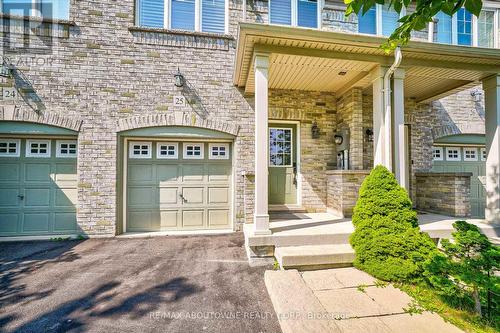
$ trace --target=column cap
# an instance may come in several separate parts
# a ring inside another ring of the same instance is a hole
[[[255,68],[268,69],[269,67],[269,59],[270,53],[259,52],[255,52],[254,55],[254,66]]]
[[[487,89],[491,88],[500,87],[500,74],[497,74],[490,76],[482,80],[483,89]]]

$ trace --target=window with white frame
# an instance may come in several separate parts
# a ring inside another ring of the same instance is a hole
[[[184,146],[183,157],[185,159],[203,159],[204,157],[204,144],[202,143],[184,143],[183,146]]]
[[[441,12],[435,16],[435,21],[430,30],[433,35],[431,40],[438,43],[474,46],[493,48],[498,46],[498,9],[487,8],[483,9],[479,17],[476,17],[462,7],[455,15],[451,16]]]
[[[28,16],[41,17],[51,19],[69,20],[69,16],[70,0],[0,0],[2,13],[19,16]]]
[[[140,26],[191,31],[198,31],[224,34],[228,32],[228,0],[137,0],[136,24]]]
[[[46,158],[51,156],[51,144],[50,140],[27,140],[26,143],[26,157],[41,157]]]
[[[0,139],[0,157],[19,157],[20,155],[20,140],[16,139]]]
[[[485,148],[481,148],[481,161],[486,161],[487,156],[486,151],[486,149]]]
[[[477,152],[477,148],[464,147],[463,149],[464,153],[464,161],[477,161],[478,159]]]
[[[399,15],[392,7],[390,8],[388,4],[384,5],[377,4],[371,8],[364,15],[360,12],[358,15],[358,32],[368,34],[381,35],[386,36],[390,36],[392,33],[399,25],[398,21],[401,16],[405,16],[403,11]]]
[[[209,144],[209,159],[229,159],[229,144],[215,143],[211,143],[213,144]]]
[[[458,147],[447,147],[446,150],[446,160],[449,161],[461,161],[461,149]]]
[[[152,154],[151,152],[152,148],[152,143],[150,142],[130,142],[129,145],[129,157],[135,159],[136,159],[145,158],[143,159],[151,158]]]
[[[177,159],[178,157],[178,143],[168,142],[158,142],[157,145],[157,158],[160,159]]]
[[[56,143],[57,150],[56,151],[56,157],[61,158],[69,158],[76,157],[77,155],[77,141],[73,140],[58,140]]]
[[[272,24],[276,24],[296,26],[302,27],[317,28],[319,27],[319,17],[321,17],[320,8],[318,4],[319,0],[270,0],[269,11],[269,22]]]
[[[443,148],[441,147],[433,147],[433,160],[436,161],[442,161],[444,159],[443,154]]]

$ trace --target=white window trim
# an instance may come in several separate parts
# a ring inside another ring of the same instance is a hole
[[[444,154],[443,147],[433,147],[433,161],[443,161],[444,159]],[[440,156],[442,157],[438,158],[434,157],[434,152],[435,150],[439,150],[440,152]]]
[[[56,143],[56,157],[59,158],[76,158],[78,154],[78,144],[76,140],[57,140]],[[61,151],[61,144],[75,144],[76,146],[76,153],[74,154],[62,154]]]
[[[164,0],[164,29],[172,29],[172,7],[171,0]],[[202,32],[202,5],[201,0],[195,0],[195,32]],[[225,18],[224,23],[225,25],[224,30],[224,34],[229,34],[229,0],[225,0]],[[140,1],[136,0],[136,14],[135,12],[136,20],[135,18],[136,25],[139,25]],[[211,31],[207,33],[212,33]]]
[[[216,160],[228,160],[229,158],[229,144],[227,143],[210,143],[209,146],[209,159]],[[213,156],[212,153],[212,148],[214,147],[225,147],[226,150],[224,151],[226,152],[225,156],[219,156],[221,155],[215,156]]]
[[[477,148],[465,147],[463,149],[463,156],[464,156],[463,160],[466,161],[478,161],[478,150]],[[467,158],[466,156],[466,152],[467,150],[472,151],[474,151],[475,157],[476,158]]]
[[[157,142],[157,150],[156,148],[157,153],[156,155],[157,159],[178,159],[178,152],[179,146],[178,142]],[[160,152],[160,148],[162,145],[175,146],[175,154],[170,156],[171,155],[161,155]]]
[[[26,140],[26,157],[50,158],[51,156],[51,140]],[[31,153],[31,143],[46,143],[47,145],[47,153],[43,154],[39,154]]]
[[[183,159],[204,159],[204,143],[193,143],[185,142],[187,143],[183,143]],[[188,156],[187,153],[187,147],[190,146],[200,146],[200,156],[194,156],[196,155],[190,156]]]
[[[20,140],[18,139],[0,139],[0,142],[6,142],[7,144],[12,143],[16,143],[16,153],[12,154],[13,153],[0,153],[0,157],[20,157],[21,145]],[[7,148],[8,150],[8,147]]]
[[[499,30],[500,28],[499,24],[499,20],[500,10],[494,7],[490,4],[487,3],[488,7],[483,7],[482,11],[489,11],[494,12],[494,40],[493,42],[494,48],[500,48],[500,41]],[[474,15],[472,15],[472,42],[471,46],[478,47],[479,35],[478,18]],[[456,12],[452,17],[452,41],[451,45],[458,45],[458,39],[457,28],[458,24]],[[434,43],[438,43],[434,41],[434,22],[429,23],[428,36],[428,41]],[[459,45],[462,46],[467,46],[465,45]]]
[[[291,27],[299,27],[298,24],[298,1],[300,0],[290,0],[291,2]],[[322,15],[321,15],[323,7],[323,0],[317,0],[317,26],[311,29],[321,29],[322,25]],[[275,23],[271,23],[271,1],[273,0],[269,0],[269,4],[268,6],[269,10],[268,19],[268,24],[277,25],[283,25],[281,24]],[[302,27],[305,28],[309,28],[307,27]]]
[[[446,160],[449,161],[462,161],[461,154],[461,147],[446,147]],[[456,158],[450,158],[449,155],[449,151],[451,150],[457,150],[458,152],[458,157]]]
[[[383,36],[383,14],[382,16],[383,10],[383,5],[379,4],[375,4],[375,8],[376,20],[375,19],[376,25],[376,36]],[[403,7],[399,15],[399,19],[406,15],[406,8]],[[358,34],[359,32],[359,24],[358,26]],[[397,25],[400,25],[399,21]],[[390,8],[393,9],[393,7]],[[374,36],[371,34],[370,34],[370,35]]]
[[[129,141],[129,158],[132,159],[150,159],[152,156],[152,144],[151,142],[137,141]],[[146,155],[134,155],[134,152],[133,145],[147,145],[148,147],[148,154]]]

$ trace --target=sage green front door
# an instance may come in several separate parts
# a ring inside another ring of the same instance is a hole
[[[77,191],[77,148],[76,139],[59,140],[55,139],[21,138],[0,138],[0,236],[31,236],[69,234],[77,233],[76,211]]]
[[[297,179],[296,126],[292,124],[269,124],[269,188],[268,192],[269,196],[269,204],[283,205],[284,204],[297,204]]]
[[[126,231],[131,232],[181,230],[220,229],[231,229],[231,147],[231,143],[185,142],[173,139],[169,141],[129,141],[128,146],[127,181],[126,202],[127,206]]]

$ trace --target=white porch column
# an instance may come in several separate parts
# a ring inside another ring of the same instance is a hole
[[[381,165],[387,166],[386,163],[386,147],[385,132],[384,102],[383,87],[384,75],[387,68],[377,67],[373,73],[373,127],[374,139],[373,137],[374,157],[374,166]]]
[[[255,76],[255,183],[254,234],[271,234],[269,227],[268,202],[268,152],[269,148],[268,135],[268,85],[269,63],[269,54],[256,54],[254,66]]]
[[[399,184],[406,189],[409,190],[408,167],[408,162],[406,158],[408,155],[408,142],[406,142],[404,119],[404,82],[405,70],[400,68],[395,70],[393,77],[393,98],[392,103],[393,115],[393,147],[392,151],[393,155],[393,159],[394,172]]]
[[[488,222],[493,223],[500,222],[500,74],[498,74],[483,80],[483,89],[485,93],[485,119],[486,141],[486,150],[487,154],[486,165],[486,204],[485,217]]]

